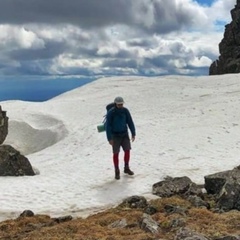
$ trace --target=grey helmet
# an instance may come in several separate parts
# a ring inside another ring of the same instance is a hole
[[[119,96],[115,98],[114,101],[115,104],[123,104],[124,102],[123,98]]]

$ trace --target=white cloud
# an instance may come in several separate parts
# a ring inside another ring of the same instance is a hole
[[[115,44],[114,45],[109,42],[109,43],[104,44],[103,43],[101,47],[100,45],[97,51],[97,55],[101,56],[106,55],[116,55],[119,51],[120,47],[115,45],[121,42],[115,42]]]
[[[8,25],[0,25],[0,45],[3,45],[7,49],[9,45],[11,50],[12,49],[16,49],[20,48],[27,49],[27,48],[36,49],[42,48],[44,47],[44,43],[43,39],[39,38],[37,34],[32,31],[29,30],[24,27],[20,27]]]
[[[179,69],[181,69],[187,66],[186,61],[185,61],[182,59],[171,59],[169,62],[169,63]]]
[[[213,3],[210,7],[206,7],[205,9],[205,13],[207,14],[209,21],[206,26],[207,28],[209,24],[210,25],[218,31],[224,31],[224,25],[228,23],[232,20],[230,10],[234,8],[236,3],[236,0],[227,0],[229,1],[221,0],[217,0],[213,2]]]
[[[76,59],[73,55],[69,54],[63,54],[54,59],[50,68],[52,74],[64,74],[66,71],[67,73],[71,72],[71,69],[75,70],[76,69],[93,69],[91,70],[98,68],[102,65],[102,60],[100,59],[84,59],[78,58]]]
[[[218,45],[223,36],[223,25],[219,25],[219,22],[230,21],[230,11],[234,6],[235,0],[224,1],[220,0],[214,2],[211,7],[199,5],[196,1],[188,0],[173,0],[165,1],[159,0],[119,1],[118,9],[112,8],[108,16],[104,15],[105,11],[98,2],[83,1],[73,3],[85,8],[86,13],[92,9],[97,9],[96,15],[91,17],[84,12],[83,16],[75,15],[63,16],[56,11],[57,18],[61,18],[58,24],[54,21],[53,16],[49,16],[49,24],[42,19],[45,13],[40,10],[37,14],[39,22],[30,23],[28,15],[24,16],[26,23],[12,25],[8,24],[0,25],[0,48],[1,58],[6,60],[6,64],[13,62],[18,63],[18,70],[23,66],[22,72],[29,68],[38,69],[45,69],[44,74],[70,74],[79,73],[76,68],[83,70],[107,74],[107,70],[112,75],[115,70],[129,73],[129,68],[134,69],[133,73],[139,73],[144,68],[146,73],[162,72],[175,73],[182,71],[182,67],[187,67],[190,61],[195,67],[204,65],[207,70],[207,64],[219,56]],[[41,8],[49,7],[53,3],[41,2]],[[16,69],[10,63],[8,72],[15,73]],[[26,5],[35,9],[30,1],[23,1]],[[109,7],[113,6],[114,1],[108,0]],[[8,2],[4,0],[3,6],[9,7]],[[15,20],[21,22],[17,15]],[[198,71],[196,67],[194,74]],[[132,66],[127,66],[128,62]]]
[[[43,48],[44,46],[44,42],[43,40],[38,38],[38,36],[34,33],[30,31],[25,29],[26,28],[20,28],[17,32],[16,34],[17,38],[16,40],[19,42],[20,47],[25,48],[30,48],[34,49],[39,48]]]
[[[212,60],[207,57],[203,56],[198,58],[196,57],[195,56],[193,60],[189,62],[189,65],[196,67],[206,67],[210,66],[210,65],[212,62]]]

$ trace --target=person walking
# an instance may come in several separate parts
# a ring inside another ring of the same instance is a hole
[[[130,113],[128,109],[124,107],[124,101],[122,97],[116,97],[114,100],[114,107],[108,111],[106,118],[106,133],[109,144],[112,146],[113,156],[113,160],[115,171],[115,179],[119,180],[120,178],[119,161],[119,157],[120,147],[122,147],[124,154],[124,173],[130,175],[134,175],[134,172],[130,169],[129,165],[130,157],[131,144],[128,129],[129,128],[131,133],[131,137],[132,143],[135,139],[136,135],[135,126]]]

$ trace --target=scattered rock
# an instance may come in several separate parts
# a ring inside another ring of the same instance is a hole
[[[177,219],[172,219],[170,223],[170,227],[173,228],[184,227],[186,223],[186,220],[182,218],[175,218]]]
[[[131,208],[138,208],[142,209],[147,207],[148,204],[146,198],[141,196],[132,196],[130,197],[125,199],[120,206],[123,206]]]
[[[207,240],[209,239],[204,236],[191,230],[191,229],[184,227],[182,228],[180,228],[177,232],[174,240]]]
[[[140,223],[140,228],[147,232],[151,232],[153,234],[158,234],[160,230],[158,222],[154,221],[150,215],[144,213],[143,216],[143,217]]]
[[[156,212],[157,214],[157,208],[153,206],[149,205],[144,209],[144,213],[151,215],[155,214]]]
[[[69,221],[70,221],[74,218],[70,215],[65,216],[52,219],[57,223],[61,223]]]
[[[190,201],[193,206],[199,208],[204,207],[208,209],[210,209],[210,205],[209,203],[205,201],[201,198],[199,196],[191,195],[192,196],[188,196],[187,199],[188,200]]]
[[[127,225],[127,221],[125,218],[117,221],[116,221],[109,225],[109,228],[125,228]]]
[[[172,214],[176,213],[180,214],[184,216],[186,216],[187,210],[186,208],[178,207],[180,206],[169,205],[165,205],[164,210],[165,210],[167,214]]]

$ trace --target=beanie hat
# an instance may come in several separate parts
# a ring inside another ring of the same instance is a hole
[[[123,104],[124,102],[123,98],[119,96],[114,99],[114,103],[119,104]]]

